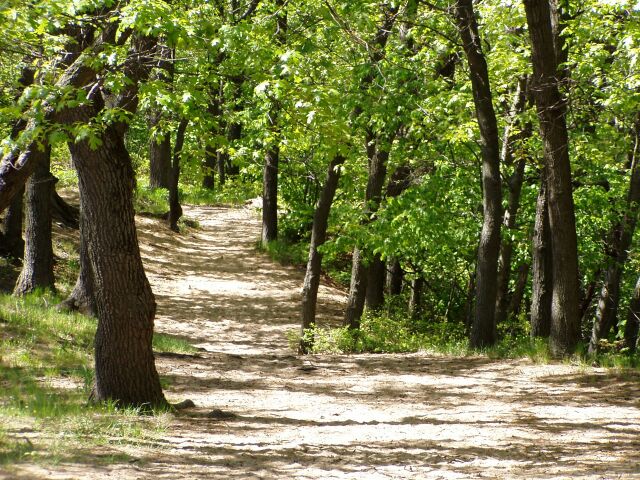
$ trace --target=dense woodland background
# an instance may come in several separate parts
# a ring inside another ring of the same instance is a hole
[[[602,351],[631,355],[637,346],[640,305],[640,260],[635,232],[640,198],[640,3],[614,0],[547,1],[387,1],[219,0],[206,2],[172,1],[47,1],[28,3],[9,0],[0,5],[0,122],[3,156],[0,172],[0,206],[4,211],[2,248],[9,257],[25,257],[15,295],[54,286],[50,218],[72,226],[78,218],[81,239],[77,282],[64,305],[97,315],[94,398],[136,405],[166,405],[150,349],[155,303],[140,260],[133,208],[167,214],[168,227],[180,232],[181,203],[241,201],[262,195],[262,247],[308,267],[302,293],[300,351],[305,353],[328,347],[349,351],[398,351],[419,349],[422,341],[462,342],[477,350],[503,344],[508,350],[541,337],[555,357]],[[322,271],[349,290],[343,329],[327,330],[315,326],[317,290]],[[61,187],[80,191],[80,214],[54,192]]]

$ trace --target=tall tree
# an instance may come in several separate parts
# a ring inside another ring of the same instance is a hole
[[[505,169],[510,167],[514,170],[506,180],[508,195],[507,205],[503,217],[503,226],[508,233],[502,236],[500,247],[496,302],[496,326],[505,321],[508,315],[509,295],[509,281],[511,277],[513,250],[514,243],[511,238],[511,234],[517,227],[516,219],[520,205],[521,192],[523,183],[526,159],[525,155],[515,153],[519,143],[527,138],[530,133],[530,126],[521,126],[519,116],[523,113],[526,104],[527,82],[526,77],[521,77],[518,82],[512,105],[504,132],[501,157],[501,164]]]
[[[551,251],[551,241],[549,227],[547,187],[546,171],[543,167],[540,172],[540,189],[537,197],[535,219],[532,243],[532,301],[530,310],[531,336],[536,337],[548,338],[551,330],[551,311],[553,286],[552,275],[553,265]]]
[[[620,300],[621,280],[631,247],[640,208],[640,168],[638,164],[640,159],[640,115],[638,113],[633,129],[631,148],[628,154],[630,177],[625,209],[621,219],[615,225],[609,248],[610,261],[606,271],[596,311],[589,347],[589,352],[594,353],[598,352],[599,340],[606,337],[617,320],[618,307]]]
[[[386,175],[387,163],[392,145],[397,132],[377,131],[369,125],[365,129],[365,142],[368,164],[368,173],[364,201],[364,215],[365,221],[369,221],[378,208]],[[369,272],[365,253],[357,245],[353,251],[351,276],[349,294],[343,322],[352,329],[358,329],[365,304]],[[383,18],[371,43],[372,47],[367,73],[362,78],[359,85],[359,91],[365,95],[377,76],[376,70],[386,54],[385,50],[399,12],[399,5],[383,4]],[[355,107],[352,117],[357,118],[363,114],[363,108],[360,104]]]
[[[54,189],[55,178],[50,172],[50,161],[51,149],[50,145],[45,144],[42,149],[32,153],[34,161],[37,165],[26,186],[26,215],[25,238],[25,252],[22,270],[15,287],[14,294],[21,295],[31,292],[39,288],[55,290],[55,282],[53,268],[53,262],[51,200]]]
[[[568,144],[568,135],[566,123],[566,103],[560,91],[558,73],[559,61],[556,51],[552,26],[552,13],[548,1],[524,0],[531,46],[534,94],[540,125],[540,134],[543,141],[548,193],[549,221],[553,262],[553,282],[551,316],[550,347],[553,355],[560,356],[572,353],[578,341],[580,332],[577,239]]]
[[[313,340],[305,336],[305,331],[315,324],[317,297],[319,287],[322,263],[322,253],[318,250],[326,242],[329,215],[340,177],[340,167],[345,160],[344,156],[338,155],[329,163],[327,175],[317,206],[315,210],[306,272],[302,292],[302,325],[301,329],[302,337],[300,348],[300,353],[308,353],[313,345]]]
[[[263,171],[262,240],[263,245],[275,240],[278,234],[278,177],[280,154],[278,118],[280,114],[279,100],[273,98],[271,108],[267,116],[267,127],[270,133],[271,139],[266,146]],[[276,23],[275,42],[280,48],[286,44],[287,24],[286,0],[275,0],[276,10],[275,15]]]
[[[472,0],[458,0],[455,9],[458,29],[469,68],[477,120],[479,126],[482,161],[483,213],[483,225],[478,249],[476,281],[476,302],[474,319],[471,329],[470,344],[474,349],[492,345],[496,340],[495,310],[496,304],[498,259],[500,244],[500,227],[502,218],[499,137],[486,59],[483,53],[476,16]]]

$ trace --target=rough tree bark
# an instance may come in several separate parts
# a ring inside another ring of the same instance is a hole
[[[312,327],[315,323],[318,290],[319,286],[322,262],[322,255],[318,249],[325,243],[330,211],[338,184],[340,175],[340,166],[345,160],[344,156],[338,155],[329,164],[326,179],[315,211],[307,267],[302,292],[302,317],[301,332],[302,338],[299,348],[300,353],[308,353],[313,345],[313,339],[304,336],[305,330]]]
[[[95,286],[95,301],[99,321],[95,341],[96,374],[94,399],[98,401],[113,400],[121,404],[154,407],[166,406],[155,365],[151,346],[155,311],[155,301],[141,261],[134,219],[133,198],[134,172],[121,135],[114,127],[108,127],[102,137],[102,147],[93,151],[85,141],[72,145],[72,159],[78,174],[86,231],[87,249]]]
[[[51,203],[51,199],[56,179],[50,174],[50,159],[51,147],[47,144],[43,149],[33,153],[33,160],[36,164],[34,171],[27,183],[25,198],[26,213],[25,218],[25,248],[23,266],[14,290],[14,294],[23,295],[39,288],[55,290],[55,280],[53,270],[53,261]]]
[[[638,163],[640,159],[640,113],[634,125],[632,147],[629,153],[630,179],[625,210],[622,219],[614,226],[613,237],[609,250],[610,263],[607,269],[598,302],[589,347],[589,353],[593,354],[598,351],[599,340],[606,337],[617,319],[618,308],[620,299],[620,285],[625,266],[631,247],[640,208],[640,167]]]
[[[568,150],[568,135],[565,116],[566,112],[566,103],[560,92],[558,73],[558,59],[552,25],[552,15],[548,1],[524,0],[532,51],[534,95],[540,123],[540,130],[544,148],[544,154],[547,177],[549,221],[553,262],[553,284],[551,314],[550,349],[554,356],[563,356],[574,352],[580,334],[578,264],[577,253],[577,240],[571,180],[571,169]]]
[[[135,179],[132,164],[124,143],[125,124],[111,124],[100,130],[100,148],[94,151],[86,140],[70,145],[72,160],[78,175],[83,220],[83,237],[86,241],[89,262],[93,280],[98,323],[95,340],[95,384],[92,397],[95,401],[111,400],[122,405],[132,405],[147,408],[167,406],[160,384],[152,349],[155,300],[142,265],[134,220],[133,193]],[[107,97],[109,105],[118,105],[132,112],[137,108],[137,89],[139,81],[148,78],[155,41],[146,37],[135,37],[122,72],[133,81],[115,97]],[[95,91],[90,98],[92,104],[73,111],[75,121],[86,123],[97,116],[105,104],[101,92]]]
[[[496,116],[494,110],[486,60],[483,52],[472,0],[458,0],[455,8],[457,25],[469,67],[477,119],[480,131],[482,163],[483,211],[483,225],[478,249],[476,281],[476,302],[474,319],[471,329],[470,344],[473,349],[493,345],[496,340],[495,309],[496,305],[498,259],[500,244],[500,231],[502,218],[500,164],[500,150]]]
[[[169,189],[169,204],[170,208],[168,221],[170,229],[176,232],[179,232],[178,222],[183,213],[182,208],[179,202],[179,192],[180,162],[182,150],[184,143],[185,135],[189,120],[186,118],[182,118],[177,129],[171,174],[171,179]]]
[[[552,278],[552,271],[553,267],[549,223],[546,178],[546,170],[542,169],[540,175],[541,176],[539,193],[537,198],[534,228],[532,243],[532,300],[530,312],[531,332],[532,337],[548,338],[551,330],[551,310],[553,285]]]

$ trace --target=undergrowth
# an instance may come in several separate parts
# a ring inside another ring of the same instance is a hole
[[[346,327],[321,327],[315,326],[305,331],[303,341],[308,345],[312,345],[310,353],[326,354],[371,353],[401,353],[422,352],[435,355],[466,356],[484,355],[493,359],[509,359],[527,358],[536,363],[549,363],[554,361],[549,351],[547,339],[531,338],[522,324],[506,325],[499,329],[499,340],[494,346],[482,349],[474,349],[470,348],[464,324],[447,321],[429,321],[425,319],[412,319],[405,312],[397,310],[391,311],[382,310],[378,313],[364,312],[359,329],[353,330]],[[603,343],[603,351],[595,356],[586,354],[586,344],[580,344],[575,354],[564,361],[575,364],[624,369],[640,367],[640,355],[617,350],[616,345]],[[301,340],[299,331],[290,331],[287,335],[291,349],[297,350]]]
[[[113,404],[92,404],[87,401],[93,385],[93,341],[97,320],[79,314],[59,312],[53,307],[60,299],[47,292],[38,292],[19,298],[4,294],[0,296],[0,325],[2,334],[0,338],[0,466],[9,466],[22,461],[48,463],[75,460],[107,463],[117,460],[121,454],[116,453],[95,459],[90,453],[91,447],[155,442],[166,429],[170,420],[170,414],[161,412],[151,416],[141,416],[138,409],[117,407]],[[183,340],[166,335],[155,334],[153,343],[155,351],[182,353],[190,353],[196,350]]]

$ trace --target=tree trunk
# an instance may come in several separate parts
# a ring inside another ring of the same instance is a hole
[[[14,258],[15,259],[22,259],[24,255],[24,251],[25,243],[23,239],[23,215],[24,193],[24,188],[13,197],[13,198],[4,218],[2,225],[2,232],[3,238],[2,253]]]
[[[625,266],[632,243],[640,207],[640,167],[638,163],[640,156],[640,113],[635,122],[632,147],[629,153],[630,181],[627,197],[626,208],[623,217],[614,228],[612,244],[610,250],[611,262],[606,272],[598,304],[589,346],[589,353],[593,354],[598,351],[599,339],[607,337],[611,328],[616,322],[620,297],[620,285]]]
[[[508,315],[509,307],[509,283],[512,267],[513,245],[510,232],[516,228],[516,218],[520,205],[520,200],[525,168],[525,158],[521,157],[517,161],[513,173],[506,182],[509,194],[507,207],[503,217],[503,225],[507,233],[502,236],[498,264],[498,273],[496,303],[496,325],[505,321]],[[508,122],[504,133],[501,158],[502,165],[511,166],[514,162],[514,144],[527,137],[530,129],[526,127],[520,132],[513,133],[513,127],[519,124],[518,117],[524,110],[526,103],[526,76],[519,79],[515,97],[509,116]]]
[[[496,305],[498,259],[500,244],[500,231],[502,218],[499,138],[486,61],[482,48],[472,0],[458,0],[456,7],[457,25],[469,67],[477,119],[479,127],[482,158],[483,216],[483,225],[478,249],[476,283],[476,301],[474,321],[472,325],[470,342],[471,348],[480,348],[494,344],[496,340],[495,309]]]
[[[280,106],[276,99],[272,99],[272,106],[268,114],[268,128],[273,138],[266,147],[263,171],[262,241],[263,246],[272,241],[276,240],[278,235],[278,220],[277,216],[278,204],[278,182],[280,154],[278,121]],[[287,26],[286,0],[276,0],[275,4],[276,8],[275,17],[276,21],[275,42],[280,47],[284,47],[286,43]]]
[[[551,325],[551,305],[553,284],[552,279],[552,271],[553,267],[549,223],[546,178],[546,173],[544,168],[541,172],[541,181],[539,193],[537,198],[534,230],[532,242],[532,282],[531,327],[531,337],[549,338]]]
[[[630,351],[632,353],[636,351],[638,342],[638,333],[640,329],[640,277],[638,277],[633,296],[630,302],[626,324],[624,333],[624,337],[626,346]]]
[[[422,312],[422,295],[424,287],[424,280],[421,276],[417,278],[412,281],[412,288],[409,303],[409,314],[412,319],[418,319]]]
[[[79,262],[80,268],[78,277],[74,288],[68,298],[59,304],[57,308],[62,311],[78,311],[83,314],[90,316],[97,317],[97,311],[95,297],[93,275],[87,249],[87,240],[86,219],[82,213],[82,206],[79,221],[80,236],[79,247]]]
[[[69,228],[75,229],[79,229],[79,209],[76,207],[68,203],[59,195],[55,189],[53,189],[52,194],[51,203],[52,219]]]
[[[532,50],[534,95],[538,112],[547,176],[549,220],[553,263],[553,282],[551,316],[550,347],[553,356],[563,356],[573,352],[580,337],[578,264],[577,253],[577,240],[571,178],[571,169],[568,150],[568,135],[565,118],[566,108],[565,100],[560,93],[558,75],[558,59],[556,55],[549,2],[544,1],[524,0]]]
[[[352,330],[356,330],[360,328],[360,321],[364,308],[366,295],[367,281],[367,269],[364,262],[360,248],[356,246],[353,251],[352,266],[349,294],[345,311],[344,324]]]
[[[530,267],[528,263],[523,263],[518,268],[518,274],[514,291],[511,297],[511,301],[509,302],[508,313],[512,318],[519,315],[523,297],[527,282]]]
[[[317,250],[325,243],[330,211],[338,184],[340,175],[340,166],[346,159],[342,156],[338,155],[330,162],[325,183],[317,206],[315,211],[307,267],[302,292],[302,319],[301,334],[302,338],[299,349],[300,353],[308,353],[313,345],[313,339],[305,338],[305,330],[312,327],[315,323],[316,309],[322,262],[322,254]]]
[[[381,198],[382,189],[386,175],[386,164],[388,160],[391,141],[384,144],[380,138],[375,138],[372,133],[368,131],[366,144],[369,162],[368,179],[365,195],[365,205],[364,210],[366,222],[370,221],[372,214],[377,211]],[[349,294],[345,314],[344,323],[352,329],[359,328],[361,316],[364,310],[369,277],[369,267],[365,262],[361,248],[356,246],[353,253],[352,264],[352,271]]]
[[[187,126],[189,121],[187,118],[182,118],[177,129],[171,176],[171,180],[169,190],[169,204],[170,208],[168,221],[170,229],[176,232],[179,232],[178,222],[181,217],[183,212],[179,200],[179,189],[180,163],[181,155]]]
[[[368,273],[366,297],[366,308],[373,311],[381,309],[384,304],[384,291],[386,275],[386,263],[381,258],[379,254],[375,254],[373,259],[368,268]]]
[[[102,135],[102,146],[93,151],[85,141],[71,145],[72,159],[78,174],[83,209],[86,245],[94,281],[98,323],[95,341],[96,380],[93,398],[98,401],[112,400],[122,405],[153,407],[165,407],[167,403],[162,392],[152,350],[153,322],[156,307],[154,297],[144,271],[140,255],[134,219],[133,198],[134,172],[121,135],[113,126],[108,126]]]
[[[149,151],[150,171],[149,184],[151,188],[170,188],[171,172],[171,140],[168,132],[157,131],[149,138]],[[158,52],[157,73],[156,78],[168,85],[172,85],[175,71],[174,58],[174,50],[165,46],[158,46],[157,51]],[[159,126],[161,131],[163,117],[162,110],[158,108],[154,108],[150,113],[148,121],[150,131]]]
[[[404,275],[404,272],[400,263],[397,259],[394,259],[389,262],[390,268],[387,274],[387,288],[389,295],[397,295],[401,294]]]
[[[39,288],[55,290],[55,280],[53,270],[53,254],[51,230],[52,226],[51,213],[51,198],[54,187],[55,179],[50,172],[50,157],[51,149],[50,145],[45,145],[42,151],[34,152],[36,167],[26,185],[25,247],[23,267],[14,290],[14,294],[23,295]]]
[[[149,138],[149,186],[152,188],[169,188],[169,180],[171,168],[171,145],[170,134],[157,132]],[[149,114],[148,125],[150,131],[155,128],[160,124],[162,117],[161,112],[154,111]]]
[[[262,243],[264,247],[270,242],[277,239],[278,217],[277,219],[278,185],[279,151],[279,145],[274,145],[266,151],[263,173],[263,193],[262,197],[263,201],[262,212]]]
[[[210,147],[207,147],[205,151],[205,171],[202,184],[203,188],[210,190],[214,190],[215,186],[215,171],[217,163],[217,152]]]

